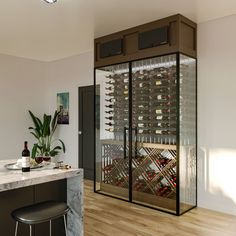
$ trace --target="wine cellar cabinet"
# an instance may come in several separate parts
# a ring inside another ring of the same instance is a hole
[[[176,52],[159,54],[145,58],[140,58],[122,62],[114,63],[114,58],[106,65],[95,67],[95,171],[94,188],[95,192],[107,195],[178,215],[184,213],[197,206],[197,187],[196,183],[197,173],[196,168],[197,164],[196,149],[197,142],[196,125],[197,106],[196,101],[197,91],[196,68],[196,57],[189,52],[189,56],[181,45]],[[169,27],[159,26],[157,20],[158,30],[148,28],[148,33],[137,37],[137,45],[141,45],[140,50],[146,50],[145,46],[151,41],[148,37],[157,37],[156,42],[164,42],[156,44],[152,47],[160,47],[172,40]],[[115,46],[112,50],[112,43],[108,44],[108,49],[103,49],[101,55],[108,57],[117,57],[107,51],[114,52],[121,49],[120,42],[113,42]],[[178,32],[180,33],[181,22],[177,20]],[[177,14],[176,19],[189,21]],[[191,25],[196,31],[196,26],[191,21]],[[194,41],[191,45],[195,44],[195,37],[189,37]],[[118,35],[123,34],[119,31]],[[156,25],[151,23],[152,27]]]

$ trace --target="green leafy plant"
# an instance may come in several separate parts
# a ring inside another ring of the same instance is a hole
[[[60,139],[53,139],[54,134],[57,127],[57,121],[59,113],[59,112],[55,111],[53,116],[44,114],[42,121],[29,110],[29,113],[34,125],[34,127],[29,127],[30,133],[37,139],[37,143],[35,143],[32,149],[31,156],[33,159],[37,156],[49,156],[53,157],[57,155],[62,151],[65,153],[65,146],[64,142]]]

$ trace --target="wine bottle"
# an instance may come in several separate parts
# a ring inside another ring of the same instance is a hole
[[[161,88],[155,87],[150,87],[151,91],[151,92],[162,93],[169,93],[170,91],[169,87],[159,87]]]
[[[110,117],[105,117],[105,119],[112,120],[113,120],[113,116],[108,116]]]
[[[140,121],[144,119],[142,118],[145,116],[138,116],[138,120]]]
[[[106,96],[114,96],[116,94],[113,92],[109,92],[111,93],[105,93]]]
[[[156,109],[156,114],[162,114],[162,109]]]
[[[109,108],[113,108],[115,106],[113,105],[109,104],[111,105],[105,105],[105,107]]]
[[[159,115],[161,116],[156,116],[157,121],[158,120],[162,120],[163,118],[163,116]]]
[[[156,86],[162,85],[165,86],[169,85],[171,81],[169,80],[158,79],[157,81],[156,79]]]
[[[150,117],[149,116],[139,115],[138,118],[139,122],[140,121],[146,120],[145,121],[150,119]]]
[[[105,83],[111,85],[112,85],[116,82],[112,81],[108,81],[108,82]]]
[[[30,151],[28,149],[28,144],[26,140],[24,143],[24,150],[22,152],[22,172],[29,172],[30,170]]]
[[[148,134],[149,132],[149,130],[139,129],[138,128],[138,133],[141,134]]]
[[[115,87],[109,86],[111,87],[107,87],[104,89],[112,91],[114,88]]]
[[[161,95],[157,95],[157,99],[160,100],[168,100],[173,98],[173,97],[169,95],[159,94]]]
[[[162,128],[166,128],[173,127],[177,126],[175,124],[171,126],[171,124],[169,123],[157,123],[157,127]]]
[[[112,128],[108,128],[110,129],[104,129],[109,132],[114,132],[114,129]]]
[[[111,99],[105,99],[105,101],[110,102],[115,102],[115,99],[113,98],[109,98]]]
[[[112,75],[108,75],[107,77],[106,75],[106,78],[111,79],[113,79],[113,76]]]
[[[170,176],[170,180],[174,182],[176,182],[177,178],[176,179],[176,175],[172,174]]]
[[[142,123],[138,123],[138,127],[144,127],[144,124]]]
[[[170,113],[175,114],[176,110],[175,108],[171,109],[156,109],[156,114],[165,114]]]
[[[146,83],[141,82],[140,84],[139,82],[139,88],[142,88],[149,87],[149,85],[150,84]]]
[[[161,130],[155,130],[155,134],[162,134],[164,132]]]
[[[104,123],[109,126],[113,126],[114,124],[110,122],[108,123]]]
[[[140,104],[139,106],[138,104],[138,108],[143,109],[148,109],[150,107],[147,105]]]
[[[105,113],[109,114],[113,114],[115,112],[112,110],[108,110],[110,111],[105,111]]]

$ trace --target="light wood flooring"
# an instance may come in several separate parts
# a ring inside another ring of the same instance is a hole
[[[85,216],[84,220],[85,236],[236,236],[236,217],[208,210],[197,208],[189,212],[182,216],[178,217],[140,206],[112,198],[93,193],[93,183],[89,181],[85,181]]]

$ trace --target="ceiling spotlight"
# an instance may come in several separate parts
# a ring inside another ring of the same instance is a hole
[[[43,0],[46,2],[51,4],[52,3],[56,3],[58,1],[56,0]]]

